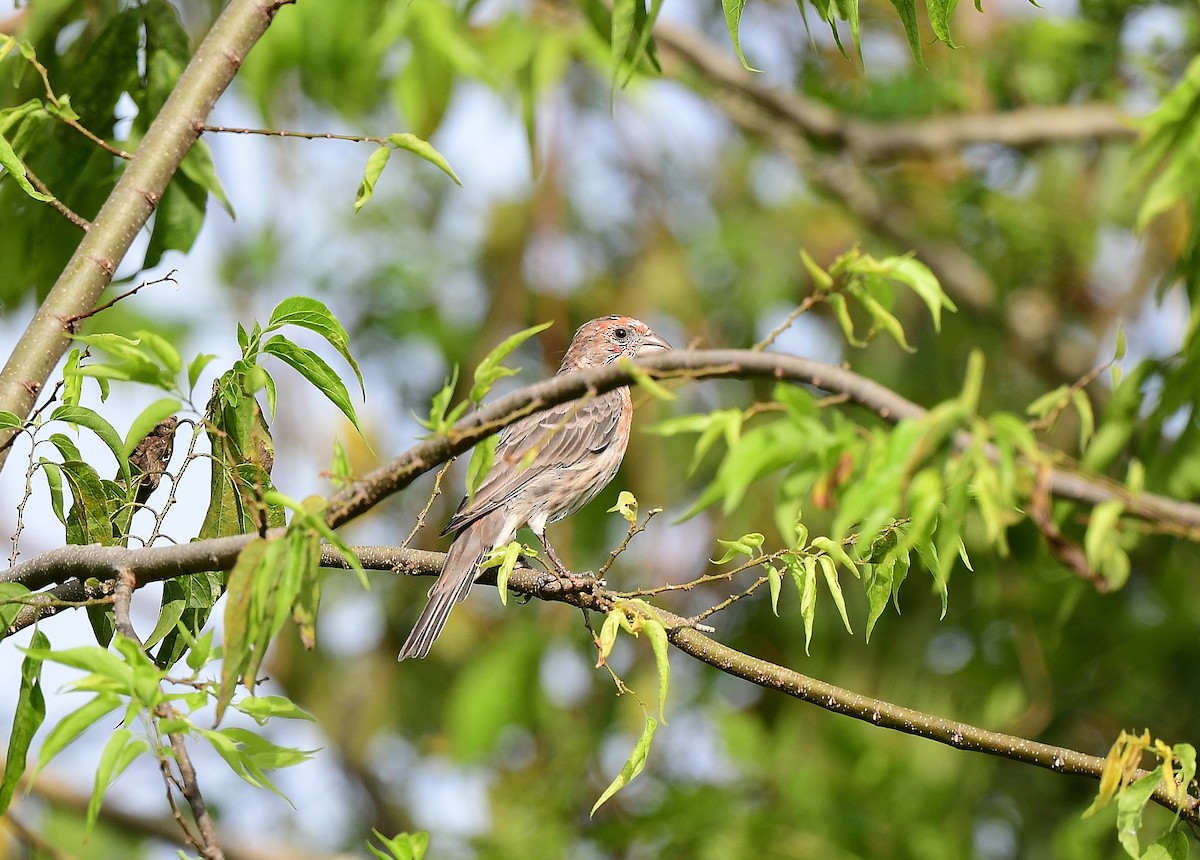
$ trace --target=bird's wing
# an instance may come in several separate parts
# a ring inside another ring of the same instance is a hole
[[[612,391],[581,404],[577,402],[562,404],[526,417],[506,428],[498,440],[493,467],[468,506],[465,498],[457,513],[447,525],[443,534],[456,532],[499,507],[533,478],[549,469],[573,465],[582,459],[604,450],[613,442],[622,411],[619,391]]]

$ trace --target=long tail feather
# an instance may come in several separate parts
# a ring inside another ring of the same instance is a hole
[[[484,554],[492,549],[502,518],[498,516],[487,516],[473,523],[460,533],[450,548],[440,576],[429,592],[429,600],[399,653],[398,660],[403,660],[411,657],[424,658],[443,629],[454,606],[465,599],[477,575],[478,564]]]

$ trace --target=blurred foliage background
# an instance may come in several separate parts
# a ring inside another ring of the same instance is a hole
[[[1136,148],[1137,123],[1179,85],[1200,43],[1200,16],[1193,3],[1103,0],[965,5],[952,18],[953,51],[920,20],[921,65],[890,3],[861,4],[861,58],[843,21],[837,42],[815,7],[763,1],[746,7],[739,36],[753,75],[739,68],[719,5],[673,0],[664,5],[655,46],[661,72],[642,59],[629,85],[613,91],[607,8],[598,2],[305,0],[285,9],[247,59],[213,124],[380,136],[406,130],[431,140],[463,180],[462,190],[427,162],[397,152],[361,212],[351,206],[369,145],[205,133],[237,222],[180,179],[178,218],[145,236],[129,278],[175,267],[183,287],[157,305],[122,302],[104,323],[114,330],[153,322],[204,351],[286,294],[317,296],[340,316],[367,377],[368,447],[297,391],[276,422],[278,484],[317,488],[336,432],[360,473],[411,443],[430,398],[455,366],[469,368],[513,330],[551,319],[556,324],[520,353],[524,382],[552,373],[576,324],[608,312],[639,316],[678,345],[750,347],[812,291],[799,249],[824,266],[855,245],[878,256],[916,251],[960,308],[936,332],[919,300],[906,298],[895,309],[916,352],[882,339],[853,349],[821,308],[801,318],[774,347],[850,367],[927,407],[958,393],[971,349],[987,358],[982,411],[1013,410],[1111,360],[1122,322],[1138,384],[1114,400],[1105,373],[1085,388],[1116,441],[1088,463],[1121,479],[1133,459],[1146,466],[1146,488],[1189,500],[1200,490],[1195,404],[1194,229],[1183,185],[1138,231],[1138,212],[1160,165]],[[667,715],[644,774],[591,819],[587,812],[638,736],[641,714],[592,663],[595,652],[576,612],[555,604],[500,605],[484,588],[457,612],[428,660],[397,665],[394,655],[423,603],[427,581],[375,574],[367,595],[349,577],[328,573],[316,651],[286,633],[267,661],[273,684],[318,717],[325,751],[302,770],[323,787],[268,815],[275,832],[330,852],[355,849],[372,829],[432,831],[434,857],[1096,858],[1121,856],[1109,812],[1081,821],[1095,785],[857,724],[676,659]],[[794,594],[785,594],[776,619],[764,594],[715,617],[721,641],[841,686],[938,715],[1102,755],[1123,727],[1178,741],[1198,738],[1200,596],[1194,535],[1148,534],[1137,544],[1127,585],[1103,596],[1063,567],[1028,521],[1011,530],[1008,557],[980,551],[951,579],[948,614],[918,573],[865,644],[866,598],[849,590],[852,637],[825,603],[807,655]],[[134,138],[156,95],[152,55],[183,60],[219,5],[31,0],[13,9],[15,31],[33,43],[54,85],[98,136]],[[675,522],[717,472],[719,449],[689,475],[690,440],[636,433],[619,478],[594,505],[550,532],[560,553],[581,569],[598,567],[625,529],[609,508],[622,488],[665,511],[608,576],[623,588],[697,577],[723,537],[775,530],[774,481],[757,483],[736,510]],[[0,312],[18,327],[74,249],[79,231],[6,180],[0,183]],[[91,216],[116,177],[110,160],[63,124],[41,123],[18,142],[31,169],[73,209]],[[668,416],[768,398],[769,386],[730,381],[687,386],[676,403],[646,403],[634,429]],[[399,542],[429,498],[432,476],[346,530],[351,542]],[[43,95],[42,82],[18,56],[0,64],[3,107]],[[622,642],[612,664],[647,699],[656,687],[650,651]],[[416,545],[444,550],[437,533],[460,499],[462,465],[452,470]],[[975,129],[944,145],[894,144],[904,132],[968,118]],[[91,839],[78,856],[124,856],[157,850],[132,832]],[[1081,456],[1077,414],[1069,410],[1039,438],[1070,455]],[[719,601],[729,591],[713,586],[671,599],[682,615]],[[804,509],[813,534],[830,525],[837,496]],[[313,834],[306,803],[336,807],[336,825]],[[825,130],[777,110],[775,97],[830,120]],[[46,816],[44,832],[69,839],[70,818]],[[1199,122],[1184,110],[1176,140]]]

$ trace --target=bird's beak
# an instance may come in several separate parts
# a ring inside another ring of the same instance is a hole
[[[652,349],[671,350],[672,346],[664,339],[655,333],[650,332],[642,338],[638,351],[640,355]]]

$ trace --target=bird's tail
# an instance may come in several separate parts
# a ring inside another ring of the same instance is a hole
[[[493,549],[495,536],[501,524],[503,512],[497,511],[470,524],[459,534],[450,548],[438,579],[429,591],[429,600],[399,653],[399,661],[411,657],[424,658],[443,629],[454,606],[465,599],[477,575],[478,565],[484,554]]]

